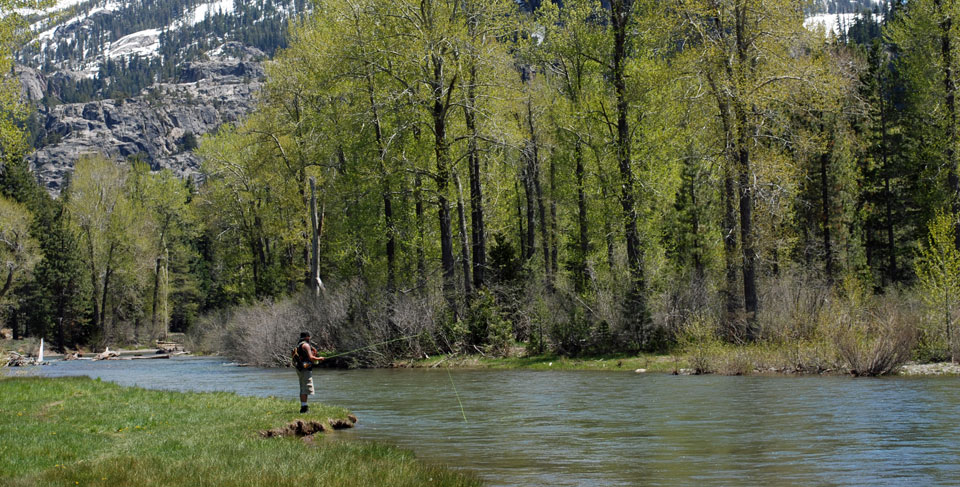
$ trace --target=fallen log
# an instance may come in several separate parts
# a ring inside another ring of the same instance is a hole
[[[167,354],[162,355],[142,356],[136,356],[123,359],[125,360],[136,360],[159,359],[169,359],[171,355]]]
[[[118,358],[120,354],[114,351],[110,351],[108,347],[105,351],[98,354],[94,357],[94,360],[105,360]]]

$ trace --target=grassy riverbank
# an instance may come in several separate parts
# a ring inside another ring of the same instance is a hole
[[[395,367],[429,368],[441,367],[492,369],[577,370],[597,370],[656,373],[740,375],[765,374],[891,375],[960,375],[960,365],[909,361],[901,358],[883,368],[877,366],[872,362],[884,358],[883,353],[875,348],[855,349],[844,354],[834,344],[823,341],[806,341],[789,344],[762,343],[747,345],[724,344],[715,341],[710,343],[692,343],[675,353],[573,357],[546,355],[499,357],[476,355],[439,355],[424,359],[394,362]]]
[[[314,403],[308,415],[298,415],[296,401],[239,396],[232,393],[180,393],[125,387],[84,378],[53,379],[0,377],[0,467],[4,486],[178,486],[182,485],[221,486],[333,485],[338,486],[471,486],[481,484],[475,476],[418,461],[410,452],[377,444],[333,439],[337,432],[319,434],[312,447],[295,438],[262,438],[258,431],[282,426],[295,419],[346,418],[348,410]]]
[[[546,355],[498,357],[475,355],[440,355],[425,359],[395,363],[401,367],[424,368],[449,366],[459,368],[508,369],[559,370],[610,370],[635,371],[640,368],[645,372],[657,372],[670,373],[688,367],[686,358],[681,355],[657,354],[643,354],[637,355],[619,354],[593,357],[566,357],[554,355]]]

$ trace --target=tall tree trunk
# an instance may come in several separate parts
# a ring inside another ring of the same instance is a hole
[[[515,181],[515,192],[517,196],[516,202],[517,206],[518,235],[520,244],[520,255],[523,261],[527,260],[528,245],[526,233],[524,228],[523,207],[523,197],[520,191],[519,185],[519,181]],[[525,171],[521,171],[521,180],[523,180],[525,189],[527,188],[525,175]]]
[[[578,136],[574,149],[575,165],[575,173],[577,189],[578,209],[578,227],[579,233],[577,265],[576,273],[574,277],[576,291],[579,293],[585,291],[587,279],[586,273],[587,259],[589,248],[588,219],[585,186],[585,175],[582,146],[582,142]]]
[[[525,155],[526,159],[526,166],[523,172],[523,179],[525,192],[526,226],[525,251],[523,257],[525,262],[533,257],[536,251],[535,236],[536,225],[535,206],[535,191],[533,181],[535,176],[532,152],[528,142],[528,149]]]
[[[703,251],[700,232],[700,209],[698,205],[697,190],[699,177],[697,173],[693,172],[689,181],[688,189],[690,200],[691,223],[693,239],[693,245],[692,254],[695,278],[698,284],[702,282],[705,275],[705,270],[703,260]]]
[[[469,83],[467,87],[467,101],[464,111],[465,124],[469,135],[467,150],[467,156],[469,168],[472,249],[473,277],[473,284],[476,289],[480,289],[484,286],[486,265],[486,232],[484,218],[483,197],[479,151],[478,145],[479,135],[475,119],[476,99],[475,95],[476,79],[476,65],[471,65],[469,72]]]
[[[898,274],[896,254],[895,231],[893,213],[893,201],[890,178],[889,174],[884,176],[884,181],[886,198],[885,211],[885,218],[886,244],[888,256],[888,266],[887,275],[890,282],[896,282]]]
[[[754,207],[753,190],[751,182],[752,170],[750,164],[750,150],[749,145],[751,128],[748,123],[748,100],[743,98],[744,93],[736,93],[733,103],[737,126],[737,167],[739,188],[740,233],[741,237],[742,270],[744,297],[744,308],[747,320],[745,334],[745,339],[752,342],[755,338],[755,323],[758,306],[756,267],[756,254],[752,215]],[[749,40],[746,33],[749,29],[745,7],[739,5],[735,10],[735,26],[737,65],[738,75],[730,80],[735,86],[738,79],[748,78],[754,68],[754,62],[749,51]]]
[[[453,89],[453,83],[448,89],[444,83],[444,72],[443,59],[433,54],[432,59],[434,77],[433,82],[433,100],[432,113],[435,142],[437,201],[441,251],[441,262],[443,278],[443,292],[451,306],[455,298],[455,262],[453,252],[450,209],[447,195],[450,176],[450,160],[446,129],[446,119],[448,111],[449,91]]]
[[[611,272],[616,268],[615,244],[614,239],[614,232],[610,218],[602,218],[603,222],[603,229],[606,245],[608,266]],[[610,199],[609,188],[609,183],[605,175],[604,169],[601,164],[601,158],[595,150],[597,169],[597,176],[600,182],[601,198],[604,203],[602,213],[607,214],[609,210],[607,203]]]
[[[159,256],[155,260],[155,267],[153,287],[153,293],[152,291],[153,299],[151,308],[151,330],[158,330],[157,322],[160,280],[160,275],[162,268],[161,264],[163,259]]]
[[[558,230],[557,207],[556,196],[557,192],[556,173],[556,157],[551,156],[550,161],[550,229],[549,233],[550,255],[550,272],[552,276],[556,276],[558,272],[558,253],[557,234]]]
[[[738,320],[737,313],[740,307],[740,302],[737,290],[737,276],[738,272],[737,257],[737,217],[735,204],[736,196],[736,182],[734,166],[737,164],[734,149],[736,142],[734,134],[734,123],[732,111],[726,90],[720,88],[712,77],[707,78],[716,99],[724,134],[724,153],[723,176],[724,184],[722,196],[723,204],[722,228],[724,247],[724,286],[723,291],[726,316],[725,320],[727,338],[734,338],[736,334],[736,327]],[[732,77],[732,72],[728,65],[727,74]]]
[[[309,211],[310,227],[311,236],[310,241],[310,277],[308,285],[313,291],[315,296],[320,293],[322,286],[322,282],[320,278],[319,263],[319,244],[320,222],[320,216],[318,215],[316,193],[316,181],[314,177],[309,177],[310,195]]]
[[[631,277],[630,302],[628,312],[633,323],[637,345],[643,345],[645,328],[649,318],[646,300],[646,286],[644,272],[644,259],[638,232],[638,219],[634,191],[634,179],[631,156],[631,134],[628,119],[629,111],[625,78],[625,66],[627,55],[627,40],[632,0],[611,0],[611,25],[614,39],[613,52],[613,84],[616,94],[617,130],[617,156],[621,179],[621,193],[620,197],[623,215],[628,264]]]
[[[825,272],[828,282],[832,282],[834,277],[834,267],[831,234],[831,224],[830,215],[832,211],[830,197],[828,171],[828,167],[831,155],[831,152],[828,147],[821,155],[820,160],[821,197],[822,203],[823,243],[825,255]]]
[[[724,293],[728,327],[736,322],[736,315],[740,305],[739,293],[737,291],[738,278],[737,276],[739,269],[737,262],[737,217],[735,204],[736,196],[736,183],[732,166],[732,161],[728,161],[724,166],[724,184],[723,199],[724,209],[722,221],[724,248],[725,280]]]
[[[738,143],[738,170],[741,247],[743,264],[744,307],[748,320],[745,337],[749,341],[753,341],[755,337],[754,322],[756,318],[758,303],[756,280],[756,254],[754,234],[752,226],[752,214],[754,205],[752,185],[750,180],[751,172],[747,130],[747,119],[744,108],[739,106],[738,111],[739,138]]]
[[[393,216],[390,177],[387,170],[387,146],[385,141],[379,112],[375,97],[375,90],[372,76],[368,74],[366,78],[369,101],[371,109],[373,126],[378,150],[378,165],[380,174],[384,216],[386,229],[386,241],[385,246],[387,261],[387,290],[392,293],[395,289],[396,267],[396,231]]]
[[[956,106],[956,83],[954,76],[952,45],[952,18],[950,12],[944,12],[943,0],[933,0],[941,19],[939,23],[940,31],[941,56],[943,69],[945,94],[945,104],[947,112],[948,134],[946,153],[948,188],[950,196],[950,202],[955,221],[955,247],[960,251],[960,180],[958,162],[958,133]]]
[[[415,177],[414,184],[415,214],[417,233],[416,253],[417,277],[417,281],[416,285],[420,292],[424,292],[426,285],[426,271],[425,252],[424,245],[425,241],[424,230],[425,221],[424,214],[424,207],[421,186],[422,188],[422,180],[421,176],[418,172]]]
[[[87,238],[87,249],[90,266],[91,284],[92,294],[91,299],[93,319],[93,326],[95,330],[102,330],[102,316],[99,301],[99,274],[96,265],[92,238],[91,229],[87,228],[84,230]]]
[[[112,259],[115,248],[115,244],[111,244],[108,251],[105,269],[102,292],[101,293],[101,308],[100,322],[101,330],[105,339],[109,340],[110,337],[108,333],[106,316],[107,304],[109,292],[109,285],[113,272]]]
[[[527,118],[529,133],[529,172],[537,207],[537,214],[539,221],[540,234],[544,268],[546,279],[549,286],[551,282],[550,251],[548,235],[548,223],[540,177],[539,142],[536,131],[535,123],[532,106],[532,100],[528,95],[527,104]],[[528,200],[528,205],[532,206],[532,200]]]
[[[462,188],[460,178],[458,174],[454,172],[454,180],[457,192],[457,208],[461,241],[462,264],[464,284],[464,295],[468,300],[472,293],[471,264],[471,260],[469,251],[470,247],[468,239],[467,228],[465,213],[465,207]]]

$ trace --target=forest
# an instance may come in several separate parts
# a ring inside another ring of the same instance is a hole
[[[768,347],[800,370],[844,360],[854,371],[883,372],[905,360],[952,361],[958,349],[956,323],[960,290],[960,186],[956,95],[960,28],[951,22],[960,7],[937,0],[898,1],[862,13],[842,35],[804,26],[804,3],[787,0],[545,1],[529,10],[507,0],[316,0],[310,13],[290,24],[285,47],[274,56],[255,113],[198,141],[203,177],[184,182],[132,160],[120,164],[97,157],[81,157],[63,195],[54,200],[38,187],[22,160],[27,147],[15,135],[26,108],[4,98],[2,205],[2,318],[17,336],[46,337],[60,348],[146,341],[178,331],[214,349],[241,351],[248,363],[283,364],[296,332],[308,328],[320,345],[340,350],[386,340],[391,346],[353,358],[353,365],[383,365],[395,357],[442,353],[597,355],[719,346]]]

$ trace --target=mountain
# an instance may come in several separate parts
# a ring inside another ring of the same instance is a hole
[[[284,35],[290,20],[307,9],[305,0],[264,0],[251,2],[238,0],[97,0],[78,3],[64,2],[47,12],[32,12],[31,25],[34,39],[15,54],[25,97],[35,103],[38,109],[27,125],[36,151],[28,157],[41,182],[53,193],[59,192],[76,159],[86,153],[100,153],[119,160],[137,158],[148,162],[154,169],[167,168],[184,177],[197,172],[198,160],[191,152],[197,138],[227,122],[234,122],[251,110],[264,76],[262,62],[286,45]]]
[[[237,43],[229,43],[207,54],[211,60],[184,63],[177,81],[153,83],[141,96],[55,105],[40,112],[43,140],[40,148],[28,157],[32,169],[44,185],[54,194],[59,192],[76,159],[87,154],[100,154],[119,160],[138,158],[149,163],[153,169],[167,168],[183,178],[195,174],[199,168],[199,159],[191,151],[200,135],[216,130],[223,123],[236,122],[253,108],[256,95],[264,75],[262,66],[263,52]],[[34,96],[43,90],[45,79],[38,71],[21,70],[21,78]]]

